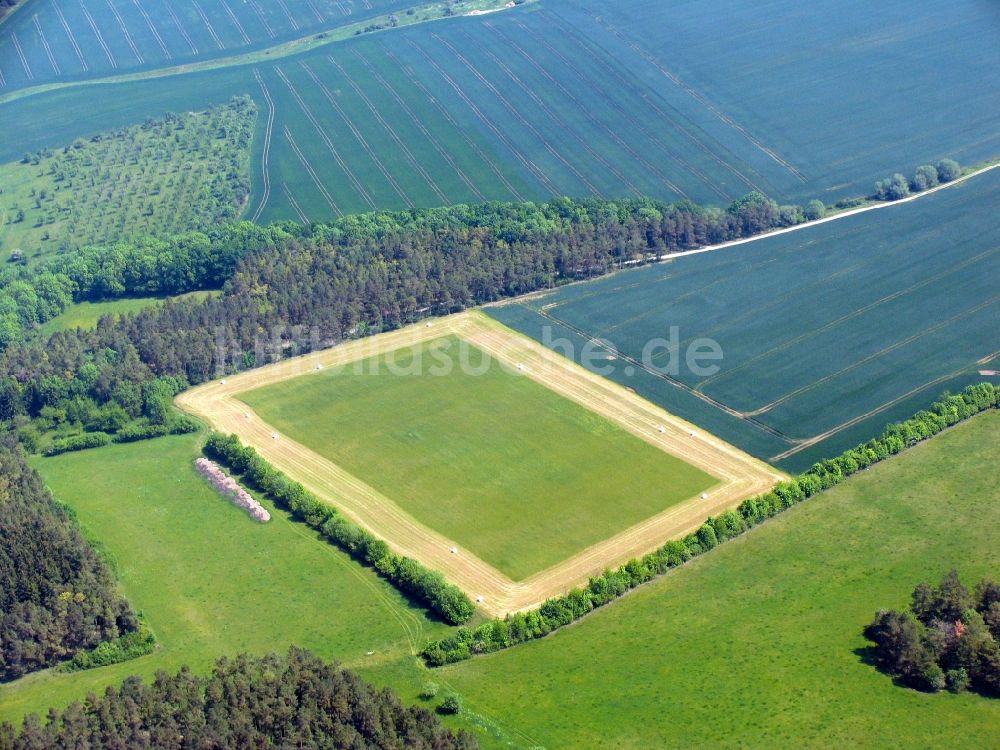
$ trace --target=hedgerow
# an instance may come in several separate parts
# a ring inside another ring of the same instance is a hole
[[[468,621],[474,613],[474,604],[458,587],[447,583],[442,574],[428,569],[415,560],[391,552],[386,543],[343,517],[335,509],[319,500],[302,486],[274,468],[250,446],[243,446],[236,436],[211,433],[204,447],[205,454],[241,476],[244,482],[265,494],[276,504],[291,513],[293,517],[305,523],[360,562],[372,567],[384,578],[451,624],[461,624]]]
[[[768,492],[743,501],[738,508],[710,518],[695,532],[680,540],[670,541],[655,551],[591,579],[587,585],[546,601],[537,609],[513,614],[484,623],[474,629],[462,627],[450,637],[430,643],[422,653],[429,666],[438,666],[471,658],[475,654],[494,652],[547,634],[622,596],[630,590],[742,533],[800,502],[843,481],[847,477],[938,433],[944,429],[981,412],[999,406],[1000,388],[988,382],[967,387],[959,395],[944,395],[929,408],[900,423],[888,426],[883,434],[836,457],[816,464],[802,475],[780,483]]]

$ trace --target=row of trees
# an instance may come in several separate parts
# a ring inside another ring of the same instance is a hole
[[[604,273],[626,262],[646,262],[672,252],[762,231],[781,222],[780,207],[757,193],[723,210],[645,200],[610,201],[557,199],[546,203],[504,203],[354,215],[329,224],[311,226],[232,224],[207,232],[85,250],[52,260],[36,276],[20,275],[0,291],[0,339],[5,315],[14,317],[14,335],[0,354],[0,422],[13,423],[26,442],[41,450],[38,432],[70,436],[85,430],[112,433],[136,418],[157,422],[147,414],[149,383],[170,381],[181,387],[311,349],[407,324],[425,315],[445,314],[489,301]],[[93,331],[76,330],[24,337],[23,323],[34,325],[72,300],[94,300],[123,295],[169,294],[224,285],[224,294],[217,298],[168,302],[127,317],[103,319]]]
[[[116,583],[108,567],[83,538],[68,510],[56,504],[45,488],[39,476],[28,466],[20,449],[9,436],[0,438],[0,565],[0,680],[10,680],[32,671],[47,667],[104,642],[137,630],[138,621],[125,600],[116,592]]]
[[[391,552],[385,542],[347,520],[332,507],[321,502],[300,484],[291,480],[271,466],[251,446],[243,446],[235,435],[225,436],[214,432],[208,439],[204,448],[206,455],[241,475],[246,483],[269,496],[273,501],[359,561],[374,568],[379,574],[409,596],[451,624],[460,624],[469,620],[474,613],[474,606],[468,596],[457,587],[447,583],[439,572],[429,570],[415,560]]]
[[[217,660],[210,676],[197,677],[185,667],[172,676],[161,671],[150,684],[134,676],[99,696],[93,695],[60,711],[51,710],[45,725],[34,715],[28,716],[19,732],[9,723],[0,724],[0,750],[52,750],[75,748],[156,748],[160,750],[189,750],[193,748],[296,748],[307,750],[406,748],[410,750],[475,750],[478,742],[465,732],[452,733],[427,709],[405,706],[391,690],[372,687],[354,673],[325,663],[305,650],[292,648],[286,656],[253,657],[245,655]]]
[[[961,692],[971,688],[988,695],[1000,696],[1000,585],[990,579],[983,579],[972,592],[962,583],[954,570],[945,576],[937,587],[921,582],[913,592],[910,607],[908,611],[882,610],[864,631],[865,637],[874,642],[875,662],[905,685],[934,692],[947,688],[953,692]]]
[[[303,227],[288,223],[260,227],[245,221],[162,239],[148,238],[83,249],[50,259],[33,270],[10,266],[0,274],[0,348],[24,338],[33,328],[58,314],[73,302],[102,300],[131,296],[173,295],[200,289],[220,288],[234,274],[238,260],[249,255],[265,259],[278,250],[325,257],[340,276],[367,263],[381,261],[416,293],[423,292],[422,304],[467,305],[570,279],[602,273],[624,261],[647,260],[663,254],[747,236],[823,214],[822,204],[782,207],[759,193],[751,193],[725,209],[704,208],[691,203],[670,204],[644,199],[621,201],[559,199],[546,203],[499,203],[353,215],[328,224]],[[469,260],[487,262],[472,284]],[[423,275],[446,270],[459,274],[454,281]],[[549,239],[565,237],[558,250],[546,249]],[[458,268],[449,268],[448,254],[454,254]],[[595,244],[585,251],[579,245],[590,240]],[[359,282],[367,282],[367,273],[361,272]],[[417,269],[410,256],[424,265]]]
[[[913,192],[920,192],[954,180],[961,176],[962,170],[959,164],[951,159],[943,159],[935,165],[922,165],[917,168],[913,176],[908,180],[902,173],[897,173],[888,178],[876,182],[873,197],[878,200],[889,201],[895,201],[906,197]]]
[[[492,652],[543,636],[578,619],[640,585],[733,537],[737,536],[782,511],[840,482],[859,471],[984,410],[996,408],[1000,402],[1000,389],[989,382],[968,387],[961,394],[943,397],[926,410],[903,422],[888,427],[881,436],[845,452],[836,458],[816,464],[801,476],[778,484],[773,490],[742,502],[738,508],[708,519],[697,531],[680,540],[670,541],[656,551],[592,578],[587,585],[545,602],[538,609],[514,614],[484,623],[476,628],[461,628],[452,636],[429,644],[422,653],[428,665],[437,666],[467,659],[476,654]]]

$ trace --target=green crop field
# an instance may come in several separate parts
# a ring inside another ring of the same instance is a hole
[[[337,659],[378,676],[389,674],[407,699],[413,701],[426,672],[411,655],[446,627],[432,622],[374,574],[272,508],[272,521],[261,526],[217,494],[195,471],[191,462],[199,453],[197,436],[166,438],[37,460],[36,465],[57,498],[74,509],[84,530],[113,561],[128,600],[142,613],[160,641],[155,654],[113,666],[69,674],[42,672],[0,687],[0,719],[17,719],[30,710],[44,714],[49,706],[64,704],[137,673],[149,679],[158,670],[176,671],[184,663],[201,672],[223,654],[282,652],[291,644],[302,645],[329,659]]]
[[[489,706],[504,723],[518,727],[527,746],[608,748],[719,747],[988,747],[1000,726],[1000,702],[976,695],[926,694],[904,688],[866,662],[862,629],[881,607],[903,607],[917,582],[937,579],[954,566],[967,581],[995,574],[1000,564],[1000,485],[993,470],[1000,436],[1000,414],[989,412],[810,501],[546,639],[440,670],[443,678],[461,692],[472,709]]]
[[[242,3],[235,0],[156,0],[141,3],[135,0],[85,0],[73,3],[66,0],[33,0],[6,19],[0,30],[0,93],[15,89],[176,66],[266,48],[353,22],[407,7],[405,0],[251,0]]]
[[[585,340],[600,337],[634,362],[619,360],[610,375],[656,403],[756,455],[794,472],[873,436],[888,422],[910,415],[945,390],[983,379],[978,372],[999,349],[995,323],[1000,313],[1000,227],[989,219],[1000,196],[1000,171],[994,171],[912,203],[866,213],[720,251],[699,254],[569,287],[518,304],[488,310],[495,318],[535,338],[565,338],[580,357]],[[716,340],[724,353],[717,374],[702,378],[682,363],[686,348],[700,336]],[[665,350],[644,358],[642,351],[653,338],[668,338],[673,325],[682,351],[678,371],[671,374]]]
[[[250,189],[250,152],[256,115],[252,101],[245,98],[198,113],[172,114],[161,120],[148,119],[141,125],[105,132],[52,149],[26,154],[18,161],[0,165],[0,251],[25,261],[87,245],[102,244],[144,235],[168,235],[192,229],[203,229],[237,216],[247,203]]]
[[[363,361],[363,368],[316,373],[239,395],[268,423],[358,477],[394,501],[420,521],[452,539],[515,580],[523,579],[714,485],[716,480],[527,378],[505,370],[492,358],[482,374],[466,374],[459,365],[459,340],[449,337]],[[439,357],[449,357],[455,366],[448,374],[435,374],[431,368]],[[469,362],[479,367],[483,354],[469,346]]]
[[[257,49],[246,64],[155,79],[51,90],[0,104],[0,117],[9,123],[0,158],[17,159],[24,151],[52,145],[52,129],[40,131],[29,124],[62,116],[52,127],[65,139],[141,121],[150,111],[195,110],[238,94],[253,95],[262,115],[254,155],[253,218],[319,220],[362,210],[518,198],[537,200],[557,195],[648,196],[724,204],[756,187],[784,202],[868,193],[875,179],[948,156],[969,164],[1000,156],[997,92],[1000,88],[1000,44],[991,13],[977,0],[916,8],[900,0],[871,6],[826,1],[805,6],[785,0],[770,8],[771,24],[751,22],[760,7],[746,0],[727,0],[725,10],[702,3],[595,3],[590,0],[544,0],[494,14],[413,24],[430,11],[400,12],[401,28],[360,35],[293,55],[280,45],[283,35],[261,36],[255,1],[185,0],[175,12],[195,17],[191,30],[201,60],[210,36],[194,5],[226,28],[224,50]],[[16,24],[33,24],[29,7],[14,14],[0,33],[0,67],[10,79],[22,65],[11,40],[16,34],[29,61],[45,53],[26,49],[30,34]],[[385,13],[397,6],[385,2],[338,17],[340,3],[314,1],[332,14],[330,35],[368,13]],[[150,33],[134,4],[113,0],[126,25],[138,21],[135,38]],[[740,39],[719,32],[719,15],[740,20]],[[244,19],[250,46],[239,40],[225,7]],[[42,0],[37,15],[58,6],[66,13],[83,11],[58,0]],[[149,74],[168,63],[140,45]],[[293,16],[310,12],[308,2],[285,0]],[[657,42],[644,32],[651,27],[668,30]],[[838,91],[838,107],[827,107],[829,91]],[[279,4],[267,4],[266,14],[284,15]],[[186,44],[174,30],[166,46]],[[933,86],[922,85],[930,75],[946,78]],[[60,45],[58,54],[74,56],[72,45]],[[107,35],[119,34],[113,17]],[[132,54],[123,40],[118,55]],[[819,44],[830,54],[813,54]]]

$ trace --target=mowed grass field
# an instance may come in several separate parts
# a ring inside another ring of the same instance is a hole
[[[441,677],[462,693],[472,710],[489,706],[501,721],[519,727],[526,747],[667,748],[992,747],[1000,724],[1000,702],[974,695],[924,694],[898,686],[866,662],[862,630],[880,607],[904,607],[914,586],[956,568],[966,581],[996,575],[1000,561],[1000,482],[993,470],[1000,436],[1000,413],[988,413],[854,478],[658,580],[548,638],[440,670]]]
[[[303,645],[325,658],[341,660],[382,682],[389,678],[407,701],[414,702],[427,672],[412,655],[431,637],[440,637],[447,627],[429,620],[381,579],[272,507],[272,522],[259,524],[215,493],[193,469],[200,438],[190,434],[37,460],[35,464],[56,497],[75,511],[85,532],[114,563],[126,597],[146,619],[160,641],[155,654],[110,667],[69,674],[42,672],[0,687],[0,720],[18,720],[28,711],[44,714],[49,706],[66,704],[135,674],[150,678],[159,670],[175,671],[185,663],[198,672],[208,669],[219,656],[241,652],[284,651],[291,644]]]
[[[610,375],[652,401],[753,454],[794,472],[868,439],[889,422],[908,416],[944,392],[981,379],[979,369],[997,369],[988,362],[999,353],[995,325],[1000,313],[1000,228],[990,218],[1000,194],[1000,169],[919,200],[706,254],[695,255],[557,290],[522,303],[488,310],[496,319],[539,340],[549,333],[574,343],[577,358],[587,338],[604,338],[621,353],[649,366],[644,369],[621,360]],[[702,377],[682,363],[685,349],[701,336],[717,341],[723,352],[719,373]],[[671,326],[677,326],[682,357],[676,375],[667,371],[669,356],[663,349],[644,360],[642,352],[649,340],[669,337]]]
[[[513,579],[521,580],[717,484],[717,479],[635,437],[618,426],[490,359],[486,368],[481,352],[451,336],[365,360],[337,372],[330,370],[266,386],[240,395],[256,414],[290,438],[329,459],[391,499],[419,521],[451,539]],[[435,366],[447,357],[455,366],[446,374],[435,374]],[[477,374],[462,370],[460,347]]]
[[[31,124],[61,118],[53,127],[68,138],[142,119],[152,112],[193,110],[244,92],[254,97],[261,111],[254,155],[254,215],[260,220],[318,221],[357,211],[482,201],[598,195],[612,197],[645,195],[723,205],[755,188],[786,202],[869,193],[875,179],[949,156],[969,164],[1000,156],[1000,33],[989,10],[978,0],[917,8],[898,0],[872,7],[826,0],[803,7],[786,0],[770,6],[766,23],[758,6],[746,0],[727,0],[724,10],[701,3],[614,3],[610,5],[547,0],[493,14],[453,18],[363,35],[294,56],[263,58],[253,65],[105,86],[50,91],[0,105],[0,117],[10,124],[0,157],[12,159],[52,141]],[[739,37],[718,34],[719,16],[743,19]],[[826,104],[829,91],[843,92],[843,101],[831,112]],[[222,7],[231,0],[197,0],[205,10]],[[255,2],[233,10],[256,21]],[[280,13],[280,4],[268,4],[267,13]]]

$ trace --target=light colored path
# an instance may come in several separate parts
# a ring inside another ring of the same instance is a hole
[[[653,549],[698,527],[709,516],[734,506],[747,497],[767,490],[783,477],[779,472],[698,428],[649,403],[627,389],[606,380],[478,312],[467,312],[348,343],[205,384],[178,395],[177,404],[184,410],[208,421],[217,430],[238,435],[244,442],[255,447],[263,457],[363,527],[385,540],[395,552],[411,557],[440,572],[474,598],[483,597],[480,607],[492,617],[530,608],[583,582],[593,575]],[[393,501],[332,462],[279,433],[237,398],[240,392],[324,371],[452,333],[485,351],[514,372],[522,374],[615,423],[649,443],[719,478],[719,483],[709,491],[707,499],[695,496],[522,581],[513,581],[448,538],[421,523]]]

